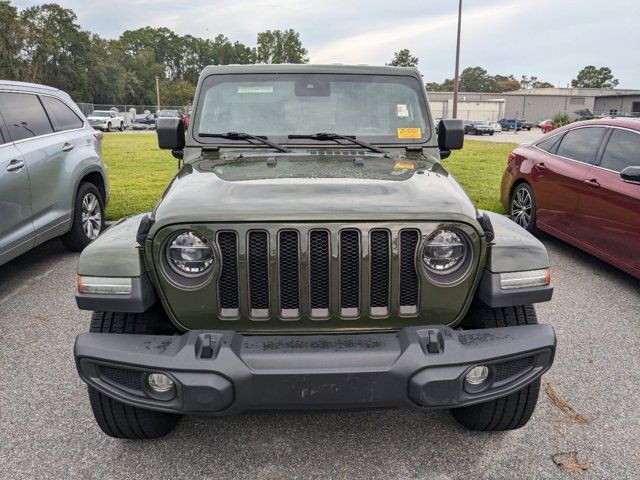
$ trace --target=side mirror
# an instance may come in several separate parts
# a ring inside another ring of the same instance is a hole
[[[438,126],[438,142],[441,158],[447,158],[450,154],[452,150],[462,149],[464,141],[464,123],[462,120],[452,119],[441,119]]]
[[[620,174],[621,179],[625,182],[632,183],[640,185],[640,166],[629,166],[622,170]]]
[[[181,159],[185,143],[185,129],[183,120],[181,118],[167,117],[159,117],[157,120],[157,128],[158,144],[160,149],[170,149],[175,157]]]

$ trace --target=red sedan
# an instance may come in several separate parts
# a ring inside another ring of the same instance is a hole
[[[616,118],[574,123],[550,132],[537,141],[519,146],[510,154],[507,167],[502,179],[501,200],[510,213],[513,220],[532,233],[537,228],[562,239],[640,278],[640,119]]]

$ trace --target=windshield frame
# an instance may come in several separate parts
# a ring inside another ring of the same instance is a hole
[[[319,72],[255,72],[219,73],[210,74],[201,81],[197,91],[197,100],[192,113],[193,120],[188,137],[196,142],[197,146],[254,148],[259,147],[264,148],[264,145],[253,145],[231,140],[201,136],[199,131],[200,117],[207,89],[217,84],[227,81],[229,76],[264,77],[264,80],[255,79],[251,81],[266,81],[270,78],[296,77],[306,75],[353,77],[380,77],[388,83],[400,83],[414,90],[418,97],[420,112],[424,116],[426,128],[421,139],[398,139],[392,142],[388,141],[389,135],[385,139],[371,135],[358,135],[353,137],[374,145],[402,148],[406,146],[425,146],[432,140],[434,133],[433,122],[425,88],[421,80],[409,73],[405,75],[374,73]],[[335,148],[341,146],[336,142],[321,141],[310,139],[289,139],[288,134],[297,132],[290,132],[286,135],[266,135],[262,132],[253,132],[247,132],[249,134],[263,136],[281,145],[294,146],[307,146]],[[304,132],[304,134],[314,134],[318,132]],[[348,145],[352,148],[361,148],[355,145]]]

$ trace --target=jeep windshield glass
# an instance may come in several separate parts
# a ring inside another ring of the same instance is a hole
[[[308,136],[312,132],[330,132],[374,144],[401,144],[426,142],[431,135],[423,86],[416,78],[408,76],[344,74],[267,74],[242,74],[212,75],[204,80],[199,98],[194,121],[194,136],[200,143],[234,143],[223,138],[214,138],[210,135],[236,131],[266,137],[275,142],[290,144],[310,143],[327,144],[321,139],[302,139],[295,136]]]

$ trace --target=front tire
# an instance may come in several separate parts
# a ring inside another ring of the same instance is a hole
[[[107,125],[106,130],[106,132],[111,132],[111,125],[110,121]]]
[[[120,122],[119,129],[120,132],[123,132],[124,130],[124,126],[123,122]]]
[[[130,406],[108,397],[89,386],[88,393],[90,404],[96,421],[103,432],[110,437],[121,439],[151,439],[165,436],[173,430],[181,418],[179,415],[149,410]],[[161,306],[157,304],[143,313],[94,312],[91,321],[90,332],[125,334],[170,334],[175,332]]]
[[[541,382],[540,377],[530,384],[511,394],[498,399],[483,403],[451,410],[453,417],[461,424],[470,430],[479,431],[502,431],[518,429],[525,425],[531,417],[537,403]],[[491,308],[476,298],[462,324],[468,328],[490,328],[537,324],[536,312],[533,305],[498,308]]]
[[[74,251],[81,251],[90,243],[97,238],[100,233],[104,230],[104,201],[101,194],[94,184],[86,182],[79,186],[74,203],[73,222],[70,232],[62,237],[63,242],[68,249]]]
[[[510,215],[511,219],[526,230],[532,233],[536,233],[536,223],[537,219],[536,212],[536,202],[535,195],[531,186],[527,183],[521,183],[512,190],[510,201]]]

